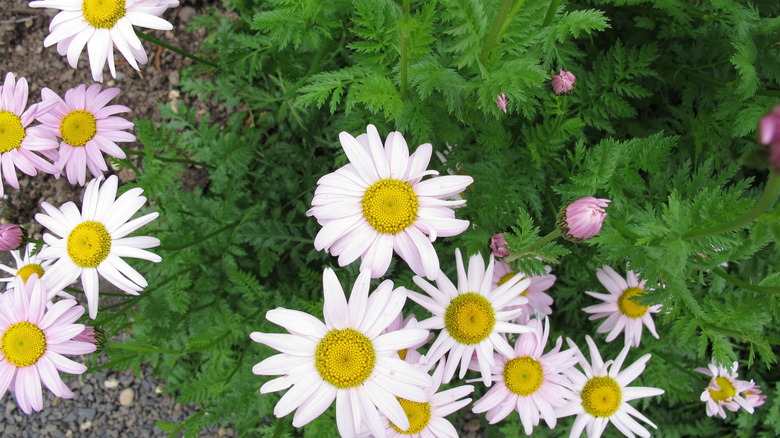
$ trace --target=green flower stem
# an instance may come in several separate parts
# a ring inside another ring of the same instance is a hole
[[[743,281],[736,277],[727,273],[726,271],[719,267],[714,267],[712,270],[713,273],[721,277],[730,283],[749,291],[767,294],[780,294],[780,287],[774,286],[766,286],[756,285]]]
[[[190,164],[212,169],[214,169],[213,165],[203,162],[186,159],[175,158],[165,157],[158,155],[152,154],[151,156],[160,161],[166,162],[186,164]],[[142,156],[148,156],[144,151],[125,150],[124,152],[129,155]]]
[[[557,228],[540,239],[517,252],[501,260],[501,261],[505,263],[509,263],[516,260],[521,257],[530,253],[541,247],[551,241],[561,236],[561,230]]]
[[[110,341],[107,344],[107,348],[111,348],[127,350],[132,351],[153,353],[164,354],[185,354],[188,352],[185,350],[174,350],[162,349],[155,347],[121,343]]]
[[[400,55],[400,76],[400,86],[401,100],[406,101],[408,94],[408,50],[409,28],[410,4],[410,0],[404,0],[403,5],[403,16],[400,23],[401,40]]]
[[[503,0],[497,13],[496,18],[483,46],[482,50],[478,58],[481,63],[485,65],[495,44],[499,41],[504,29],[504,25],[510,15],[510,9],[514,0]],[[526,0],[520,0],[518,4],[521,5]]]
[[[728,222],[699,230],[695,229],[683,236],[683,240],[689,240],[719,234],[738,229],[752,222],[772,205],[780,193],[780,172],[772,171],[761,196],[757,201],[753,208],[743,215]]]
[[[202,64],[216,68],[220,67],[215,63],[207,60],[203,58],[197,56],[187,51],[171,45],[160,40],[137,29],[134,29],[136,34],[142,39],[143,39],[179,54],[182,55]]]
[[[202,236],[191,242],[186,242],[188,243],[172,246],[160,246],[155,249],[165,251],[176,251],[184,249],[198,244],[204,242],[204,241],[238,225],[241,221],[237,221],[223,226],[206,235]]]
[[[84,292],[80,289],[79,289],[72,287],[66,287],[63,289],[66,293],[67,292],[78,294],[82,294],[83,296]],[[128,297],[128,294],[122,293],[116,293],[100,292],[100,295],[108,296],[123,297]]]
[[[551,0],[551,1],[546,14],[543,22],[541,27],[545,27],[551,24],[553,18],[558,8],[560,0]]]

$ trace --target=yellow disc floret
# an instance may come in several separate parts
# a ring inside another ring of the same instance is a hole
[[[90,24],[93,28],[101,28],[110,29],[122,18],[126,15],[125,0],[83,0],[82,5],[82,11],[85,21]]]
[[[342,330],[331,330],[318,344],[315,353],[315,367],[322,378],[327,382],[340,389],[352,388],[361,385],[371,374],[374,368],[376,356],[372,341],[356,329],[344,329]]]
[[[622,401],[622,392],[618,383],[612,377],[592,377],[585,385],[581,393],[582,405],[585,412],[595,417],[611,417],[619,408]]]
[[[641,288],[635,287],[631,287],[623,291],[623,292],[618,299],[617,304],[620,311],[624,315],[634,319],[639,318],[645,315],[649,307],[637,303],[633,298],[638,297],[644,294],[644,292]]]
[[[6,360],[17,367],[27,367],[35,364],[46,351],[46,340],[44,332],[37,326],[27,321],[23,321],[10,325],[3,334],[0,340],[0,348]]]
[[[735,396],[736,392],[733,385],[727,378],[723,377],[716,377],[715,380],[717,384],[721,389],[719,390],[709,389],[709,392],[712,399],[717,402],[723,402]]]
[[[507,388],[516,395],[527,396],[536,392],[541,386],[543,382],[543,369],[540,363],[536,360],[527,356],[510,359],[505,365],[503,373],[504,382]]]
[[[497,284],[497,286],[501,286],[507,282],[517,274],[514,272],[509,272],[500,278]],[[526,289],[520,293],[520,296],[526,296],[528,290]],[[522,277],[515,283],[518,283],[524,279],[526,277]]]
[[[37,274],[38,278],[40,278],[44,275],[44,271],[43,267],[39,264],[28,264],[18,269],[18,270],[16,275],[22,278],[25,283],[32,274]]]
[[[76,226],[70,233],[67,238],[67,252],[73,262],[78,266],[84,268],[96,268],[106,259],[110,252],[112,240],[107,230],[103,224],[93,221],[85,221]]]
[[[431,417],[431,409],[429,403],[423,403],[410,401],[402,398],[397,398],[409,421],[409,427],[406,431],[401,429],[391,422],[390,425],[393,429],[402,434],[415,434],[420,432],[427,427]]]
[[[8,111],[0,111],[0,153],[8,152],[19,147],[26,136],[26,131],[22,125],[20,117]]]
[[[375,183],[366,189],[361,201],[363,215],[367,221],[377,232],[385,234],[396,234],[410,226],[416,221],[419,204],[418,198],[410,184],[396,179],[383,179]]]
[[[62,118],[60,128],[60,135],[65,142],[72,146],[83,146],[96,135],[96,119],[90,112],[82,110],[76,110],[70,112]]]
[[[487,338],[491,333],[496,321],[495,316],[495,312],[490,302],[482,295],[473,292],[469,292],[453,298],[446,310],[444,315],[445,327],[451,336],[458,342],[462,344],[476,344]]]

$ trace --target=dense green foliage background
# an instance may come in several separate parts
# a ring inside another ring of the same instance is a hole
[[[516,264],[527,272],[538,272],[546,262],[559,278],[553,289],[552,334],[571,337],[584,348],[584,335],[598,327],[579,309],[595,303],[583,291],[604,291],[594,273],[602,265],[638,271],[657,290],[644,296],[643,302],[664,304],[665,311],[655,317],[661,340],[646,335],[629,360],[648,352],[654,355],[638,384],[663,388],[667,394],[639,404],[641,410],[660,427],[655,436],[777,436],[780,432],[780,389],[773,346],[779,343],[778,250],[780,207],[773,207],[751,224],[729,232],[694,237],[696,233],[739,216],[752,207],[769,177],[756,136],[757,121],[780,100],[780,5],[777,1],[599,0],[572,2],[553,0],[450,0],[398,2],[387,0],[226,0],[230,15],[216,10],[192,22],[210,33],[199,54],[215,61],[219,67],[200,66],[185,72],[184,89],[228,109],[229,117],[216,123],[185,108],[160,108],[168,122],[160,126],[142,120],[135,125],[145,153],[139,182],[162,215],[153,234],[161,238],[163,262],[146,275],[151,287],[98,321],[113,333],[132,324],[133,339],[123,348],[110,348],[111,366],[126,367],[149,361],[182,403],[200,403],[202,410],[182,425],[162,424],[164,430],[196,436],[205,425],[229,422],[245,436],[335,436],[333,409],[301,431],[293,431],[289,418],[274,420],[272,410],[280,394],[258,395],[265,378],[252,375],[250,367],[273,352],[249,340],[250,331],[281,331],[263,318],[266,310],[280,306],[322,315],[321,269],[332,266],[346,285],[357,277],[356,265],[338,269],[335,259],[312,248],[318,224],[305,216],[318,178],[346,163],[338,141],[339,131],[360,134],[372,122],[382,134],[401,130],[411,147],[430,141],[436,153],[431,166],[442,172],[465,173],[476,179],[457,215],[472,222],[472,228],[460,236],[435,242],[444,271],[454,273],[453,249],[486,255],[489,236],[504,231],[513,249],[525,248],[554,228],[559,208],[584,195],[610,198],[609,217],[600,235],[584,244],[559,241],[525,253]],[[699,397],[708,380],[691,369],[707,365],[712,357],[723,363],[739,360],[742,379],[756,379],[770,399],[752,416],[743,411],[724,420],[707,417]],[[570,96],[555,96],[548,81],[561,67],[577,75],[576,89]],[[385,277],[416,290],[406,264],[395,262]],[[182,190],[182,178],[199,166],[208,171],[208,180],[190,190]],[[516,413],[501,424],[500,433],[516,437],[521,427]],[[540,425],[534,435],[562,436],[572,422],[563,418],[554,432]],[[622,338],[601,348],[605,358],[613,358],[622,346]],[[510,102],[505,115],[493,101],[503,92]],[[728,260],[728,272],[711,270]]]

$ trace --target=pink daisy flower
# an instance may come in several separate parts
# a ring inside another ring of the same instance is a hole
[[[114,142],[127,142],[135,140],[135,136],[125,131],[134,127],[133,123],[114,114],[131,111],[124,105],[107,105],[121,91],[117,88],[111,88],[101,91],[100,84],[93,84],[88,88],[83,84],[66,92],[64,100],[47,87],[42,90],[44,101],[55,103],[52,111],[37,118],[52,134],[62,139],[59,145],[59,158],[55,164],[60,171],[64,170],[70,183],[84,185],[86,181],[86,170],[94,177],[101,177],[108,169],[103,153],[119,159],[126,158],[126,153]]]
[[[463,205],[466,200],[445,200],[463,191],[473,180],[470,176],[452,175],[431,178],[422,182],[424,176],[438,173],[427,169],[433,148],[428,144],[423,144],[410,156],[405,138],[398,132],[391,132],[383,144],[376,127],[368,124],[366,133],[355,138],[347,132],[340,133],[340,141],[350,163],[320,179],[308,215],[315,217],[322,227],[315,237],[314,245],[317,250],[325,250],[338,257],[339,266],[346,266],[358,258],[362,259],[360,270],[370,269],[373,278],[381,277],[388,269],[394,251],[405,261],[416,274],[433,280],[439,272],[439,261],[432,243],[438,236],[453,236],[461,233],[468,227],[469,221],[456,219],[452,207]]]
[[[530,276],[526,277],[532,282],[526,289],[522,291],[520,295],[526,297],[528,302],[520,307],[524,310],[519,318],[524,318],[537,312],[546,315],[552,314],[552,310],[550,306],[553,304],[553,298],[545,292],[553,286],[556,280],[556,276],[551,274],[551,266],[545,266],[546,274],[539,276]],[[509,264],[501,262],[496,262],[492,279],[493,287],[496,288],[504,284],[516,275]],[[520,277],[521,280],[525,278],[525,274],[521,273],[524,277]]]
[[[29,126],[35,118],[49,111],[54,104],[43,102],[26,107],[28,98],[28,86],[25,78],[21,78],[17,81],[12,73],[7,73],[3,85],[0,89],[0,175],[5,182],[15,189],[19,189],[19,185],[16,172],[17,168],[27,175],[35,176],[38,170],[49,174],[58,175],[58,169],[52,164],[36,153],[39,153],[50,160],[56,160],[58,156],[56,149],[56,143],[52,144],[53,137],[45,128],[38,126]],[[4,196],[4,185],[0,181],[0,196]]]
[[[587,294],[605,302],[582,309],[587,313],[591,313],[590,320],[606,318],[597,330],[598,334],[609,332],[605,342],[612,342],[621,332],[625,332],[625,345],[639,346],[641,340],[643,325],[647,327],[653,336],[657,339],[659,338],[651,315],[660,311],[661,305],[648,306],[639,304],[635,299],[645,293],[646,280],[638,282],[638,275],[632,271],[628,271],[626,280],[608,265],[597,270],[597,276],[601,283],[610,293],[604,294],[586,291]]]
[[[539,425],[540,419],[544,419],[550,429],[555,429],[558,420],[553,409],[561,408],[567,404],[567,400],[574,398],[570,381],[562,372],[574,366],[578,361],[574,350],[570,349],[561,352],[562,340],[559,336],[554,348],[545,354],[544,350],[549,336],[549,321],[545,316],[544,323],[538,318],[531,319],[528,326],[536,330],[532,333],[521,334],[515,344],[514,355],[507,357],[495,354],[495,364],[490,368],[496,383],[482,398],[475,402],[473,412],[478,413],[487,412],[487,418],[490,424],[494,424],[504,419],[513,411],[518,411],[526,435],[531,435],[534,427]]]
[[[27,282],[17,281],[13,289],[0,296],[0,398],[9,388],[13,390],[17,403],[25,414],[42,410],[41,382],[57,397],[70,398],[74,396],[60,377],[58,371],[70,374],[83,374],[87,367],[62,356],[93,353],[97,347],[93,344],[72,339],[84,330],[84,325],[75,323],[84,312],[84,308],[80,306],[73,300],[59,300],[46,311],[47,293],[44,286],[34,273]]]
[[[708,386],[702,393],[700,399],[706,403],[706,409],[707,415],[711,417],[717,415],[724,419],[726,418],[725,408],[733,412],[738,411],[740,407],[752,414],[754,410],[755,399],[750,403],[742,393],[756,389],[754,382],[741,381],[737,379],[737,375],[738,363],[735,361],[732,366],[733,371],[729,372],[725,367],[718,366],[714,359],[706,368],[696,368],[695,371],[706,375],[712,377]]]
[[[752,386],[744,390],[741,395],[746,401],[749,404],[754,408],[758,407],[764,404],[767,397],[766,395],[761,395],[762,392],[759,386],[755,384],[752,380],[749,382]]]
[[[51,32],[44,41],[45,48],[57,43],[57,50],[62,56],[66,55],[70,67],[77,68],[78,59],[85,46],[87,47],[93,80],[103,82],[103,71],[107,61],[112,76],[116,77],[114,58],[114,46],[122,54],[134,69],[139,70],[138,63],[145,64],[148,59],[139,39],[135,33],[133,26],[162,30],[171,30],[173,25],[159,17],[169,7],[178,6],[178,1],[144,0],[40,0],[29,3],[31,7],[51,8],[62,10],[52,18],[49,28]]]

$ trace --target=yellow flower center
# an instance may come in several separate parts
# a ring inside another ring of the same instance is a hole
[[[644,291],[640,288],[636,287],[630,287],[624,291],[618,299],[617,304],[620,311],[624,315],[634,319],[639,318],[645,315],[649,307],[637,303],[633,298],[643,295]]]
[[[96,135],[96,119],[90,112],[82,110],[76,110],[69,113],[62,118],[60,128],[60,135],[66,143],[72,146],[83,146]]]
[[[500,278],[498,282],[497,286],[500,286],[504,284],[510,280],[517,273],[513,272],[509,272]],[[526,296],[526,295],[528,291],[527,288],[520,293],[520,296]],[[518,283],[524,279],[526,277],[522,277],[515,283]]]
[[[589,414],[595,417],[609,417],[615,413],[620,407],[622,399],[622,392],[618,383],[612,377],[594,377],[587,381],[581,393],[582,405],[585,411]]]
[[[73,262],[80,267],[85,268],[95,268],[106,259],[110,252],[112,240],[104,225],[98,222],[92,221],[85,221],[76,226],[69,234],[67,240],[67,252]]]
[[[712,399],[717,402],[723,402],[735,396],[736,392],[734,387],[728,379],[724,377],[715,377],[716,384],[722,389],[718,390],[709,389],[709,392]]]
[[[458,342],[462,344],[476,344],[487,338],[492,331],[496,321],[494,309],[488,300],[483,296],[473,292],[469,292],[458,296],[452,300],[446,310],[444,315],[445,327],[451,336]]]
[[[421,432],[429,423],[431,416],[431,409],[429,403],[423,403],[410,401],[402,398],[397,398],[408,418],[410,426],[406,431],[399,428],[390,421],[390,426],[398,432],[402,434],[413,434]]]
[[[527,396],[532,394],[540,388],[543,382],[543,369],[540,363],[536,360],[527,356],[510,359],[505,365],[503,373],[504,382],[508,389],[515,394],[522,396]]]
[[[22,278],[25,283],[32,274],[37,274],[40,279],[44,274],[44,270],[42,266],[38,264],[28,264],[18,269],[18,270],[16,275]]]
[[[26,367],[35,364],[38,360],[46,351],[46,340],[44,332],[34,324],[25,321],[13,324],[8,327],[0,340],[0,348],[6,360],[17,367]]]
[[[383,179],[370,186],[365,192],[362,199],[362,209],[363,215],[368,222],[377,232],[385,234],[396,234],[410,226],[416,221],[419,204],[418,198],[410,184],[396,179]]]
[[[399,357],[401,360],[405,360],[406,356],[407,356],[408,350],[406,349],[400,349],[402,350],[398,350],[397,353]]]
[[[318,344],[315,353],[315,367],[325,381],[340,389],[352,388],[361,385],[372,373],[375,363],[375,351],[371,340],[357,330],[351,329],[331,330]]]
[[[86,21],[94,28],[102,28],[109,29],[113,28],[117,21],[126,16],[125,0],[83,0],[82,5],[82,12]]]
[[[0,153],[4,153],[10,151],[19,147],[26,136],[26,131],[22,125],[20,117],[8,111],[0,111]]]

